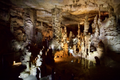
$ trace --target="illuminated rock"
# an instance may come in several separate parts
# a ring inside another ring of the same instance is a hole
[[[29,73],[23,72],[21,74],[20,72],[20,77],[18,77],[24,79],[27,78],[29,75]]]
[[[36,67],[36,66],[32,64],[31,67],[30,71],[30,75],[36,76],[37,73],[35,72],[37,72]]]
[[[78,35],[77,36],[78,40],[77,47],[80,48],[81,40],[80,32],[81,34],[80,29],[80,24],[78,24]]]
[[[95,31],[95,30],[97,23],[97,14],[94,18],[94,23],[92,23],[92,33],[96,32]]]
[[[54,56],[54,58],[60,58],[64,57],[64,51],[62,49],[61,51],[57,51]]]
[[[84,29],[84,34],[85,36],[87,32],[88,34],[89,24],[88,20],[88,16],[89,15],[85,16]]]
[[[28,38],[28,40],[31,40],[29,41],[34,40],[35,35],[34,37],[35,33],[35,27],[36,23],[35,25],[35,20],[36,16],[35,18],[36,14],[36,10],[34,9],[33,9],[28,8],[24,9],[24,15],[23,19],[24,23],[24,29],[26,34]]]
[[[37,54],[36,66],[37,67],[41,66],[42,65],[42,61],[41,63],[42,59],[39,54],[38,56]]]
[[[68,56],[68,44],[66,43],[64,43],[63,52],[64,50],[64,56]]]
[[[85,52],[86,56],[89,56],[90,55],[90,51],[91,39],[90,41],[91,37],[91,34],[90,33],[86,35],[85,36]]]
[[[67,43],[67,31],[66,26],[64,26],[64,30],[63,41],[65,43]]]
[[[92,33],[91,40],[91,44],[96,47],[97,47],[99,41],[100,31],[97,18],[97,14],[94,19],[94,23],[92,25],[92,29],[96,31],[92,31],[95,33],[93,35]]]
[[[85,52],[84,54],[85,50],[84,41],[82,41],[81,50],[81,57],[85,57]]]
[[[73,48],[71,46],[68,51],[69,51],[70,55],[71,56],[75,56],[73,50]]]
[[[76,45],[74,43],[73,47],[73,51],[75,55],[76,53]]]
[[[51,10],[52,12],[52,25],[53,31],[53,35],[59,39],[61,38],[61,28],[60,30],[61,26],[61,9],[59,7],[58,9],[56,5],[55,8]]]
[[[73,46],[73,42],[72,38],[73,34],[71,30],[69,36],[69,45],[68,43],[69,47],[72,47]]]
[[[120,41],[119,37],[120,39],[119,35],[120,37],[118,26],[116,22],[116,20],[114,16],[112,16],[109,18],[108,19],[106,22],[107,23],[102,23],[102,26],[101,31],[104,31],[104,36],[100,36],[100,37],[105,45],[105,47],[111,50],[112,51],[119,53],[120,51],[118,47],[119,45],[120,47],[119,41],[120,43]],[[100,34],[103,35],[103,33]]]

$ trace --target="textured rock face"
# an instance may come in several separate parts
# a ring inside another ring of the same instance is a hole
[[[33,40],[35,33],[35,29],[36,21],[35,23],[36,14],[36,10],[32,9],[27,8],[29,9],[24,9],[24,19],[23,17],[24,21],[24,26],[25,32],[29,40]]]
[[[101,33],[100,34],[101,36],[100,37],[103,41],[106,45],[107,43],[107,47],[112,51],[114,51],[118,53],[120,52],[119,46],[120,48],[120,36],[119,29],[119,25],[115,25],[117,24],[114,16],[112,16],[106,21],[105,25],[103,22],[101,29],[100,30]],[[104,35],[104,36],[103,37],[103,35]],[[107,40],[107,41],[106,42],[106,40]]]
[[[62,15],[61,14],[62,10],[58,8],[57,7],[56,5],[54,9],[52,9],[52,24],[53,32],[53,36],[54,36],[59,39],[61,38],[61,19]]]
[[[84,29],[84,34],[85,36],[87,32],[88,33],[89,26],[88,17],[89,16],[85,16]]]
[[[106,52],[108,55],[110,51],[115,53],[120,53],[120,29],[119,25],[120,13],[119,11],[120,7],[120,2],[117,0],[51,0],[34,0],[36,1],[31,0],[27,1],[23,0],[15,1],[17,0],[10,0],[13,4],[6,3],[4,1],[0,1],[1,2],[0,5],[4,6],[1,3],[7,4],[9,8],[10,4],[11,5],[12,9],[7,8],[0,8],[0,20],[1,20],[0,24],[6,24],[1,22],[4,21],[10,23],[10,29],[15,38],[12,42],[12,47],[15,52],[19,52],[19,50],[24,50],[24,49],[28,43],[33,41],[37,44],[41,45],[40,43],[46,39],[44,38],[55,39],[51,42],[51,47],[55,49],[61,49],[61,44],[64,45],[65,42],[65,46],[68,48],[69,46],[66,46],[67,44],[67,34],[69,31],[67,33],[66,29],[67,29],[65,26],[64,34],[62,34],[62,39],[64,40],[60,40],[61,38],[61,27],[72,24],[74,25],[77,24],[81,24],[78,28],[78,41],[72,39],[72,35],[70,35],[69,41],[69,45],[73,46],[74,43],[74,53],[76,53],[76,49],[79,48],[80,52],[84,53],[88,53],[85,51],[90,48],[90,44],[98,49],[97,50],[97,51],[93,53],[97,53],[102,52],[101,47],[98,45],[100,40],[104,43]],[[89,40],[90,35],[85,34],[90,31],[88,30],[92,25],[92,32],[91,43]],[[83,32],[85,36],[80,35],[80,31],[81,25],[85,27]],[[109,18],[102,21],[101,20],[103,16],[108,16]],[[53,38],[54,34],[58,39]],[[20,8],[12,8],[14,7],[18,6]],[[99,19],[97,19],[98,15],[99,12]],[[89,16],[85,18],[86,14],[87,15]],[[92,21],[94,22],[91,26]],[[57,8],[54,6],[57,5]],[[16,6],[12,5],[15,4]],[[98,14],[97,15],[97,16],[94,15]],[[62,43],[60,42],[63,41]],[[78,44],[77,46],[75,45]]]
[[[20,77],[24,79],[30,75],[31,74],[31,75],[36,76],[36,67],[31,67],[31,69],[29,65],[30,61],[30,58],[32,54],[33,53],[29,51],[30,49],[30,43],[34,41],[35,41],[34,37],[35,38],[36,36],[40,36],[35,39],[37,40],[36,41],[42,36],[38,33],[39,34],[35,35],[35,25],[36,24],[35,20],[36,16],[35,18],[36,14],[34,13],[36,13],[34,9],[28,8],[26,9],[22,9],[21,11],[15,10],[11,10],[10,15],[11,15],[10,19],[11,17],[10,24],[10,29],[12,33],[14,36],[14,38],[11,43],[12,45],[12,50],[15,54],[15,56],[18,55],[17,57],[17,59],[19,55],[19,60],[23,63],[21,64],[26,66],[26,67],[25,71],[24,71],[20,73]],[[37,42],[35,43],[39,43],[41,42]],[[30,74],[29,73],[26,72],[30,72]]]
[[[36,34],[40,33],[42,36],[41,35],[41,40],[44,41],[46,37],[47,38],[51,38],[50,39],[54,36],[53,35],[52,27],[42,22],[37,22],[36,28],[37,30],[35,31],[39,33]],[[39,35],[39,37],[40,37],[40,36]]]

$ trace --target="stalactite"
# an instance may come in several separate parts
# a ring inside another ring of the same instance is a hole
[[[53,34],[56,38],[60,39],[61,35],[61,29],[60,31],[61,25],[61,9],[59,7],[58,9],[56,5],[54,9],[52,9],[52,24],[53,30]]]

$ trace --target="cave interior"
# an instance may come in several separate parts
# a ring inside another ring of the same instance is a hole
[[[0,72],[1,80],[120,80],[120,34],[120,1],[118,0],[0,0]]]

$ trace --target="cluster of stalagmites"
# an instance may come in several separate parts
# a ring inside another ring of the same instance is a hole
[[[105,18],[104,22],[103,20],[102,22],[99,15],[99,17],[96,15],[93,22],[91,26],[92,26],[92,33],[91,33],[88,31],[90,27],[89,28],[88,16],[85,17],[84,26],[84,33],[80,32],[80,26],[78,23],[78,35],[75,37],[70,30],[69,39],[68,41],[66,34],[67,36],[66,31],[67,31],[65,27],[64,30],[65,31],[61,31],[62,33],[61,45],[63,50],[61,51],[63,52],[59,51],[55,54],[55,57],[59,57],[68,56],[70,54],[72,54],[74,56],[80,56],[89,60],[94,61],[95,61],[96,57],[100,59],[103,59],[103,56],[110,53],[108,52],[109,48],[110,50],[116,52],[113,54],[120,52],[119,48],[120,44],[120,36],[119,29],[120,31],[118,24],[117,26],[117,22],[115,18],[115,14],[114,16],[113,13],[108,14],[110,15],[109,18]]]
[[[76,56],[80,56],[84,58],[88,59],[92,61],[95,61],[96,57],[99,58],[100,58],[106,53],[108,48],[116,52],[120,52],[120,47],[119,49],[120,43],[120,28],[117,24],[114,15],[110,14],[109,18],[104,20],[105,21],[101,21],[100,16],[99,19],[97,15],[96,15],[93,22],[92,27],[92,33],[89,32],[89,28],[88,16],[85,17],[84,25],[84,29],[83,34],[80,29],[80,24],[78,24],[78,34],[75,38],[75,34],[74,36],[71,30],[68,39],[67,34],[67,29],[65,25],[64,28],[61,28],[61,22],[60,24],[61,18],[60,20],[61,16],[62,15],[57,13],[61,11],[57,8],[54,8],[53,11],[53,17],[52,15],[53,22],[52,26],[54,31],[53,32],[53,39],[51,43],[50,44],[51,49],[56,52],[54,56],[57,57],[62,57],[70,55]],[[24,15],[23,12],[16,12],[11,10],[11,26],[11,32],[14,34],[15,38],[11,43],[12,45],[12,49],[16,54],[18,53],[22,54],[22,55],[20,59],[22,63],[22,65],[25,65],[26,67],[25,71],[24,71],[20,73],[20,77],[24,79],[28,77],[30,75],[36,76],[36,68],[39,68],[41,65],[42,64],[41,59],[42,52],[41,50],[39,55],[38,53],[36,60],[35,58],[36,63],[35,61],[36,64],[33,64],[30,60],[30,58],[32,54],[33,53],[29,51],[30,47],[29,44],[31,44],[34,40],[34,38],[39,38],[36,36],[34,36],[35,32],[35,18],[33,18],[35,14],[31,14],[28,12],[31,11],[34,13],[34,10],[26,9],[25,10]],[[48,47],[49,42],[47,40],[46,45],[48,49],[49,45]],[[44,27],[42,24],[41,22],[41,26]],[[39,36],[40,34],[38,33],[37,35]],[[59,15],[60,17],[56,17]],[[54,40],[54,36],[56,37]],[[41,38],[40,36],[39,41]],[[36,43],[39,44],[39,43],[40,42]],[[31,67],[28,66],[31,65]],[[52,32],[51,33],[52,35]],[[47,55],[47,52],[46,53]]]
[[[16,61],[16,55],[19,60],[20,58],[20,62],[23,63],[21,64],[27,68],[22,72],[20,74],[19,78],[22,78],[23,80],[27,78],[29,78],[27,77],[31,75],[35,77],[36,77],[37,73],[36,73],[37,68],[38,68],[40,72],[41,69],[39,68],[42,64],[42,62],[41,53],[37,55],[37,59],[36,57],[34,64],[31,60],[31,58],[32,52],[30,50],[31,46],[30,48],[30,44],[33,42],[34,38],[38,35],[34,36],[35,26],[35,18],[34,20],[35,15],[34,17],[35,10],[31,9],[25,9],[24,12],[15,10],[11,10],[10,15],[11,19],[10,17],[11,21],[10,19],[11,23],[10,21],[11,26],[10,24],[10,29],[14,36],[14,39],[11,41],[12,49],[11,49],[14,53],[15,57],[14,57]],[[39,76],[40,77],[41,77],[40,73]]]

